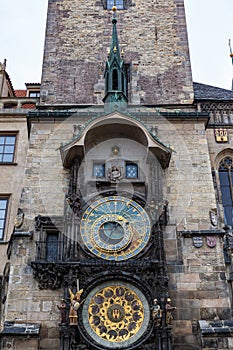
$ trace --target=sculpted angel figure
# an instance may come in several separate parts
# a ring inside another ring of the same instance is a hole
[[[77,325],[77,321],[78,317],[77,312],[81,304],[80,300],[81,296],[82,292],[83,294],[83,289],[80,290],[76,292],[76,294],[73,293],[71,289],[69,289],[70,297],[70,303],[69,320],[69,324],[72,325]],[[82,303],[84,301],[83,299]]]

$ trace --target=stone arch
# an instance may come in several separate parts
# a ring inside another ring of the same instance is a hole
[[[214,165],[216,170],[218,170],[219,167],[222,160],[227,157],[232,157],[233,159],[233,148],[227,148],[221,151],[216,155]]]
[[[60,147],[60,149],[63,165],[69,169],[74,159],[78,158],[81,163],[87,151],[91,149],[92,145],[112,138],[115,136],[125,138],[136,141],[149,150],[157,159],[163,168],[168,167],[172,151],[156,138],[152,136],[144,124],[140,121],[128,116],[123,115],[118,112],[115,112],[89,121],[77,137],[65,145]]]

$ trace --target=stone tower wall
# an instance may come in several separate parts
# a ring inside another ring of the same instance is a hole
[[[129,103],[149,104],[190,103],[193,99],[193,91],[185,17],[183,0],[135,0],[133,6],[129,6],[127,10],[118,10],[118,35],[121,49],[125,52],[125,63],[129,65]],[[104,86],[103,75],[108,49],[110,45],[112,26],[111,22],[112,12],[104,9],[101,1],[81,0],[49,0],[46,38],[45,45],[42,81],[42,90],[49,92],[45,103],[66,103],[91,104],[101,103],[104,96]]]

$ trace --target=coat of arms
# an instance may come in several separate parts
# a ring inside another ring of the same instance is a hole
[[[203,246],[203,238],[199,236],[194,236],[193,239],[193,243],[196,248],[199,248]]]
[[[214,248],[216,246],[217,242],[217,240],[215,236],[208,236],[207,239],[207,246],[211,248]]]

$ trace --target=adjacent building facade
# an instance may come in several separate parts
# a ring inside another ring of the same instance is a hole
[[[232,290],[232,266],[231,262],[233,214],[233,92],[193,82],[190,62],[183,0],[134,1],[128,0],[102,1],[49,0],[42,78],[40,93],[38,84],[27,84],[28,94],[18,99],[7,75],[8,93],[0,97],[2,156],[1,167],[4,181],[0,190],[2,239],[1,246],[5,267],[2,273],[2,320],[1,343],[2,349],[123,349],[190,350],[233,349]],[[11,171],[13,165],[18,172]],[[22,108],[25,104],[31,109]],[[15,122],[20,119],[20,126]]]

